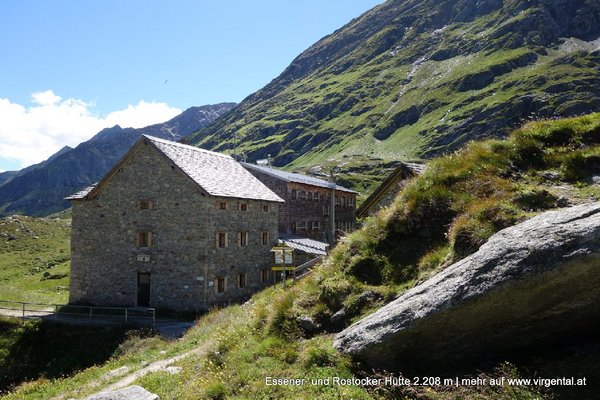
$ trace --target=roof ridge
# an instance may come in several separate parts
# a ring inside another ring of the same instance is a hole
[[[294,182],[309,184],[310,185],[331,188],[333,182],[316,177],[311,175],[307,175],[299,173],[286,171],[269,166],[266,166],[249,163],[240,162],[243,166],[247,166],[252,169],[268,174],[269,173],[287,181],[293,181],[293,177],[298,177]],[[338,190],[353,193],[359,193],[354,190],[335,183],[335,189]],[[309,182],[306,181],[308,178]]]
[[[228,155],[198,147],[185,144],[165,139],[160,138],[145,134],[142,134],[143,137],[151,141],[160,143],[172,146],[191,150],[206,153],[211,155],[223,157],[229,159],[234,159],[229,155]]]

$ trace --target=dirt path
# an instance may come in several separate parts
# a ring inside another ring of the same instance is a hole
[[[86,399],[92,396],[96,396],[102,393],[115,391],[129,386],[138,379],[148,374],[163,371],[168,371],[168,367],[172,366],[179,361],[187,357],[194,355],[204,355],[209,349],[213,347],[214,342],[209,340],[196,348],[166,359],[155,361],[140,369],[129,373],[127,373],[115,382],[107,385],[103,387],[103,382],[112,377],[110,372],[96,381],[87,384],[84,388],[89,389],[102,387],[98,391],[80,398]],[[49,400],[64,400],[65,396],[60,395]]]

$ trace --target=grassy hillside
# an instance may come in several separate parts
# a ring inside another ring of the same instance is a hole
[[[5,300],[61,304],[67,302],[68,296],[70,257],[70,219],[52,218],[34,218],[22,216],[11,216],[0,219],[0,300]]]
[[[571,2],[470,0],[389,0],[357,18],[300,54],[284,72],[265,87],[247,98],[230,113],[186,140],[202,147],[245,155],[251,161],[271,155],[278,166],[301,167],[319,165],[331,158],[343,163],[342,157],[373,157],[388,160],[429,157],[459,148],[470,140],[505,136],[525,119],[575,115],[599,110],[600,106],[600,80],[597,72],[600,61],[598,48],[600,7],[596,1],[576,0]]]
[[[600,190],[596,182],[600,173],[600,113],[571,119],[533,122],[514,132],[507,141],[495,140],[472,143],[457,153],[430,161],[428,171],[412,181],[389,209],[368,220],[364,227],[344,239],[326,260],[307,277],[285,288],[271,287],[255,295],[248,303],[215,310],[199,319],[197,325],[182,339],[170,343],[154,337],[125,342],[107,363],[88,368],[72,376],[51,380],[42,380],[23,385],[6,399],[45,399],[60,395],[64,398],[81,397],[100,390],[120,378],[110,372],[124,366],[133,372],[154,361],[191,351],[174,364],[182,368],[178,375],[163,370],[140,377],[135,382],[160,395],[161,399],[287,398],[422,399],[593,399],[600,388],[600,341],[566,343],[543,352],[523,353],[480,365],[466,365],[460,370],[445,371],[448,377],[549,377],[572,376],[575,372],[588,378],[588,386],[579,388],[505,386],[438,386],[412,387],[335,385],[332,378],[384,377],[386,372],[366,370],[332,349],[332,334],[393,299],[398,294],[453,262],[473,252],[494,232],[544,210],[599,198]],[[269,385],[266,377],[307,379],[303,385]],[[402,374],[412,377],[409,367]]]

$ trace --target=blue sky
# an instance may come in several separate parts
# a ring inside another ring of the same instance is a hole
[[[240,101],[272,80],[300,53],[321,38],[384,0],[313,0],[291,1],[257,0],[252,2],[227,0],[164,1],[140,0],[38,0],[0,1],[0,116],[0,171],[20,168],[43,160],[65,145],[76,145],[104,127],[116,124],[138,127],[167,120],[187,107],[229,101]]]

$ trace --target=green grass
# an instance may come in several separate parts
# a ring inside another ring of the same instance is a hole
[[[69,275],[70,261],[70,219],[48,218],[34,218],[22,216],[14,216],[0,219],[0,300],[6,300],[58,304],[65,304],[68,300]]]
[[[569,197],[568,201],[576,203],[593,199],[597,192],[597,186],[591,183],[591,175],[600,171],[600,113],[581,117],[554,121],[532,122],[513,133],[508,141],[493,140],[472,143],[453,155],[432,160],[424,173],[407,186],[390,209],[367,221],[364,228],[352,234],[335,249],[332,256],[344,270],[358,276],[369,265],[373,281],[398,283],[418,276],[421,266],[430,269],[453,260],[457,260],[475,251],[494,233],[503,228],[517,223],[534,214],[557,206],[561,197]],[[547,181],[542,177],[547,173],[554,173],[556,181]],[[449,247],[450,252],[442,257],[435,252]]]

